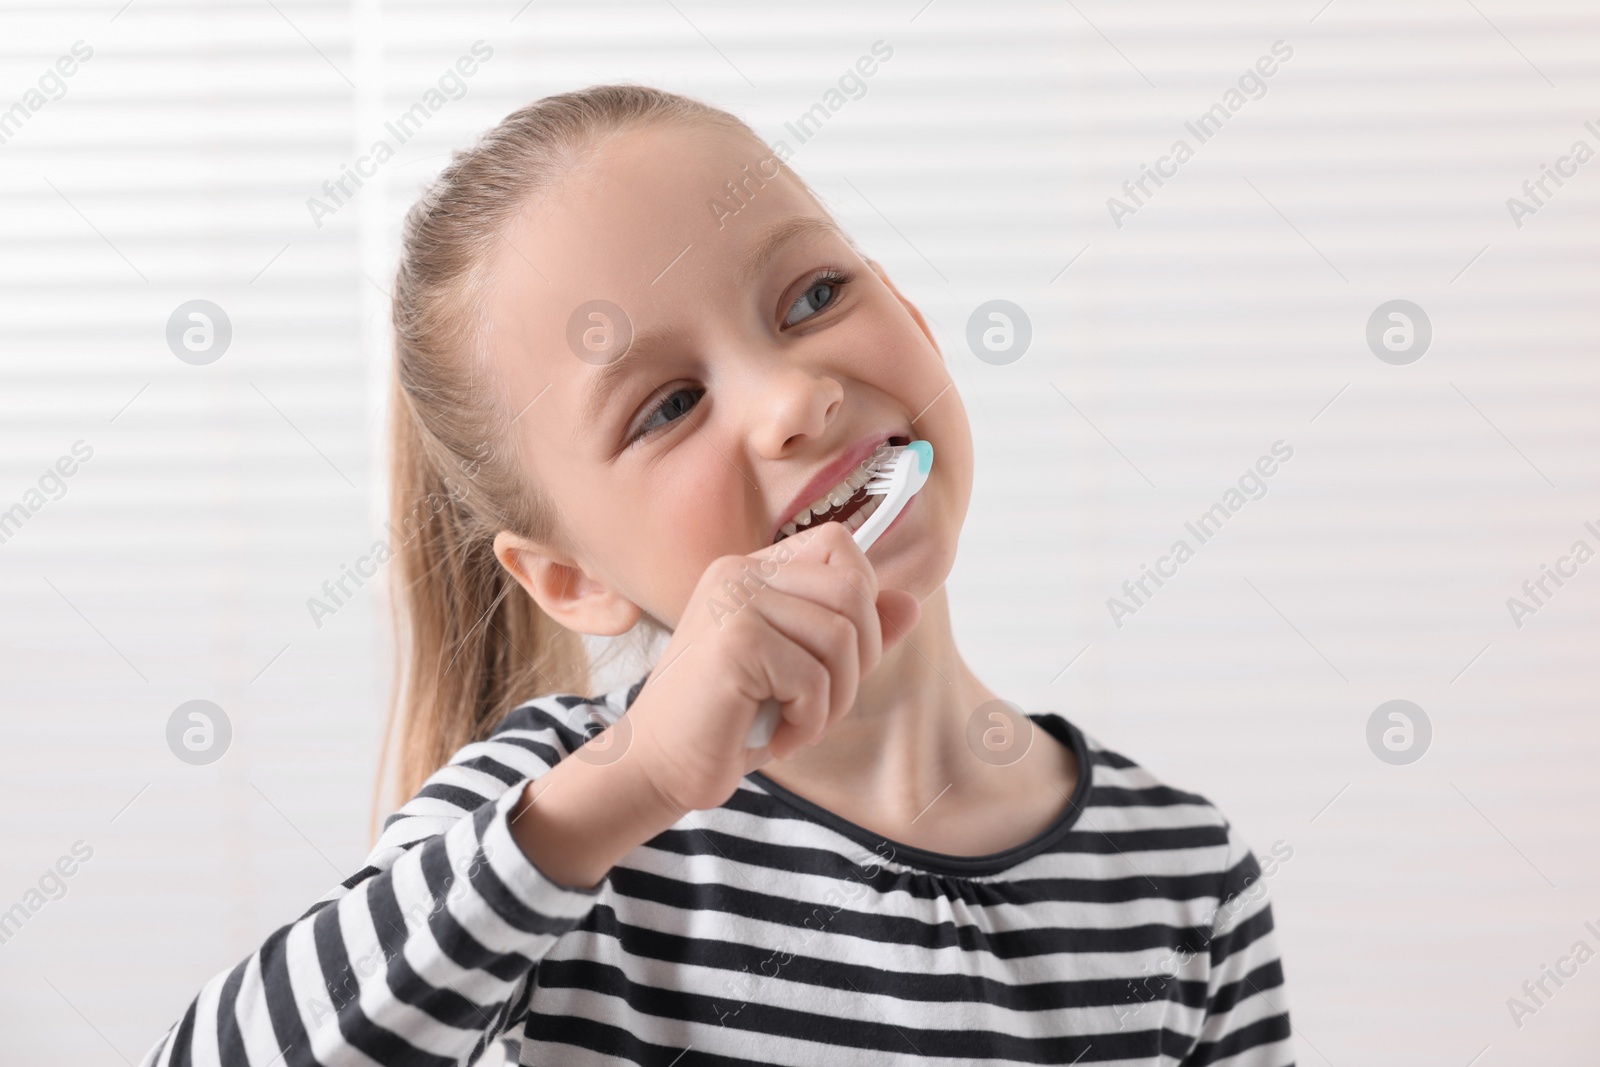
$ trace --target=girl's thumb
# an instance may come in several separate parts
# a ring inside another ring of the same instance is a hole
[[[920,603],[916,596],[908,591],[896,589],[880,589],[876,602],[876,608],[882,630],[883,650],[887,652],[909,633],[920,619],[921,613]]]

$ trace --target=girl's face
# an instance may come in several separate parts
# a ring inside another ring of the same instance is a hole
[[[929,440],[936,455],[930,478],[897,523],[868,551],[882,586],[928,596],[949,574],[970,495],[973,449],[964,409],[922,315],[848,245],[823,212],[760,146],[725,130],[656,128],[614,137],[510,225],[490,266],[490,356],[506,387],[513,447],[557,509],[566,545],[538,544],[505,531],[495,542],[500,559],[559,621],[584,633],[613,634],[628,630],[643,611],[675,629],[705,568],[720,555],[749,553],[773,543],[781,525],[844,478],[831,472],[888,438]]]

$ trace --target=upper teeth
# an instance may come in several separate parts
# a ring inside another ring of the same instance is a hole
[[[841,506],[855,495],[860,488],[872,479],[876,462],[885,451],[887,443],[879,446],[870,457],[845,479],[807,507],[802,509],[789,521],[780,528],[780,537],[793,535],[814,516]]]

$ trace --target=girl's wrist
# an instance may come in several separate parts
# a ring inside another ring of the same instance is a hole
[[[595,762],[573,753],[543,775],[524,784],[522,798],[512,812],[509,823],[512,834],[527,858],[550,880],[570,889],[595,889],[625,854],[674,824],[682,815],[626,754],[613,762]]]

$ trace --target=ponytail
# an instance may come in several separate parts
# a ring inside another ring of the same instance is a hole
[[[403,390],[396,387],[393,402],[390,523],[398,538],[391,577],[400,594],[391,598],[398,644],[410,653],[395,660],[394,702],[383,742],[388,754],[397,720],[400,724],[392,799],[396,804],[415,794],[421,783],[463,745],[483,738],[509,710],[536,695],[553,692],[588,694],[590,685],[588,654],[579,634],[555,622],[497,561],[492,548],[493,534],[471,513],[463,480],[442,472]]]

